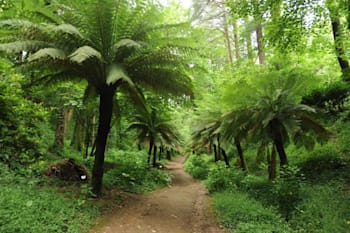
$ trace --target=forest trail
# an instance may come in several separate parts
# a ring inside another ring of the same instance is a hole
[[[209,197],[207,191],[200,182],[195,180],[183,170],[184,155],[173,161],[169,162],[166,167],[171,173],[173,177],[173,181],[172,186],[144,195],[135,195],[128,198],[121,208],[115,209],[104,217],[103,226],[98,226],[89,233],[223,233],[224,231],[218,224],[215,219],[210,203]]]

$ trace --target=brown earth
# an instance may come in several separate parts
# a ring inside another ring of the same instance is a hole
[[[115,208],[109,213],[102,217],[102,222],[93,228],[89,233],[222,233],[225,231],[217,223],[214,216],[207,191],[200,182],[195,180],[183,170],[183,163],[186,157],[180,157],[175,160],[168,163],[167,168],[173,176],[173,182],[171,187],[166,188],[144,195],[130,195],[121,207]]]

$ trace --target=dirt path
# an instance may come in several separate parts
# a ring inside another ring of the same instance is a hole
[[[201,183],[195,180],[183,170],[183,165],[184,157],[180,157],[173,161],[168,163],[167,167],[173,175],[173,182],[172,186],[146,195],[139,195],[131,196],[121,208],[115,210],[111,213],[107,215],[102,227],[100,226],[89,232],[94,233],[223,233],[223,231],[216,222],[210,206],[210,201],[206,190]]]

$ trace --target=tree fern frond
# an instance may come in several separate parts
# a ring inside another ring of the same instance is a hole
[[[73,62],[80,64],[81,64],[87,61],[87,60],[95,58],[96,59],[100,62],[103,63],[103,60],[102,55],[100,52],[93,48],[89,46],[82,46],[74,51],[73,53],[69,55],[69,59]]]
[[[117,65],[112,65],[109,70],[107,75],[106,82],[109,85],[111,85],[115,83],[120,80],[122,80],[128,83],[129,86],[133,86],[134,84],[130,77],[127,75],[125,70],[121,66]]]
[[[28,57],[28,61],[30,62],[41,59],[45,59],[49,58],[54,59],[58,59],[62,60],[66,58],[66,56],[65,52],[59,49],[53,48],[43,48],[45,49],[41,49],[36,52]]]
[[[4,43],[0,44],[0,51],[2,51],[10,54],[17,53],[24,51],[30,52],[31,51],[35,51],[39,49],[44,48],[50,45],[46,42],[40,41],[33,41],[29,40],[27,41],[17,41],[8,43]]]

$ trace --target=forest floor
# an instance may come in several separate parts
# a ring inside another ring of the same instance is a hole
[[[216,221],[211,207],[210,200],[207,191],[200,181],[196,181],[188,174],[183,170],[184,155],[168,163],[166,167],[172,175],[172,186],[144,195],[129,195],[124,202],[120,206],[116,207],[101,217],[101,221],[89,233],[223,233],[224,231],[220,225]]]

